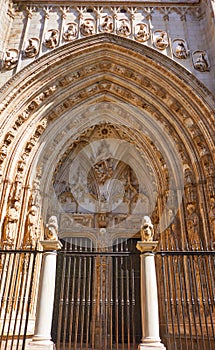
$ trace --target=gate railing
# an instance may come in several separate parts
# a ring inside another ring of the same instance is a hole
[[[20,349],[24,350],[27,338],[32,336],[34,329],[34,320],[36,300],[35,291],[37,286],[35,285],[36,281],[36,275],[39,269],[39,263],[38,259],[40,255],[38,251],[16,250],[0,250],[0,349],[5,350]]]
[[[57,350],[84,349],[136,349],[141,337],[140,303],[139,296],[140,285],[139,284],[139,267],[140,263],[139,254],[134,254],[127,252],[114,252],[108,253],[79,251],[79,252],[62,252],[58,252],[57,284],[54,311],[53,330],[52,334]]]
[[[164,342],[168,350],[215,350],[215,251],[197,250],[190,251],[165,251],[157,252],[156,257],[156,265],[160,312],[160,324],[162,341]]]

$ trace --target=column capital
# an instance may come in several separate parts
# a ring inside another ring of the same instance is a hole
[[[42,240],[44,241],[40,241],[40,243],[42,246],[43,250],[47,250],[56,251],[61,249],[63,245],[62,244],[59,240]]]
[[[158,245],[158,241],[138,241],[136,246],[138,250],[142,253],[151,253],[155,251]]]

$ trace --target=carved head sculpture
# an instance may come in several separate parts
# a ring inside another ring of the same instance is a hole
[[[47,229],[46,230],[46,239],[53,240],[58,240],[58,221],[56,216],[51,216],[49,219],[47,224],[46,225]]]
[[[144,241],[153,241],[154,232],[153,225],[149,216],[144,216],[141,227],[141,240]]]

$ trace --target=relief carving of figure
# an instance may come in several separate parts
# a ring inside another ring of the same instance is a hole
[[[25,56],[29,58],[35,57],[38,54],[39,50],[39,39],[35,38],[32,38],[28,39],[28,44],[25,49],[24,52]]]
[[[67,29],[64,33],[63,35],[63,39],[66,41],[71,41],[77,38],[77,23],[73,22],[67,24]]]
[[[154,46],[160,50],[163,50],[167,48],[168,46],[168,40],[167,33],[164,31],[159,31],[159,30],[154,32]]]
[[[26,246],[28,247],[35,248],[37,243],[39,231],[38,218],[38,209],[36,206],[32,205],[28,213],[27,220],[27,228],[26,226],[27,232],[27,239]]]
[[[47,225],[46,223],[45,238],[48,240],[54,240],[54,241],[58,240],[58,224],[57,217],[55,216],[51,216],[49,219]]]
[[[144,23],[139,23],[138,25],[137,23],[135,30],[137,31],[135,37],[137,41],[144,42],[148,40],[149,40],[150,36],[148,25]]]
[[[154,231],[153,225],[149,216],[144,216],[143,219],[140,232],[141,234],[141,240],[144,242],[149,242],[153,241]]]
[[[18,200],[20,200],[22,189],[22,174],[21,174],[18,172],[17,172],[15,180],[15,188],[14,190],[13,199]]]
[[[48,32],[50,33],[49,37],[46,39],[45,40],[45,46],[48,48],[52,49],[56,47],[58,43],[58,30],[54,29],[50,29]]]
[[[95,33],[95,23],[94,19],[90,18],[85,18],[83,22],[80,27],[80,31],[82,35],[87,36],[91,35]]]
[[[187,214],[188,212],[187,219],[187,227],[189,238],[188,237],[190,243],[192,244],[199,241],[199,217],[196,212],[196,208],[194,204],[189,203],[187,206]]]
[[[193,54],[193,60],[194,68],[200,71],[200,72],[204,72],[209,71],[209,63],[206,52],[204,51],[195,51]]]
[[[119,22],[120,24],[117,30],[117,34],[122,36],[126,36],[126,37],[130,35],[131,31],[130,26],[128,19],[120,19]]]
[[[103,20],[100,26],[100,31],[108,32],[112,32],[113,30],[113,21],[111,16],[105,15],[107,16],[102,17]]]
[[[188,52],[185,41],[181,39],[177,39],[173,41],[173,52],[174,56],[180,59],[184,59],[187,58],[188,54]]]
[[[4,224],[5,230],[5,238],[6,244],[12,245],[14,241],[16,233],[17,224],[19,219],[19,214],[21,205],[20,204],[18,201],[15,201],[14,205],[8,209],[5,220],[5,226]]]
[[[10,70],[16,67],[18,62],[18,50],[14,49],[8,49],[5,54],[4,61],[4,67],[6,70]]]

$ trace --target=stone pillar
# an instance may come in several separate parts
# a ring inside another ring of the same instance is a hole
[[[35,332],[33,337],[27,348],[28,349],[42,350],[43,349],[51,350],[55,349],[54,343],[51,340],[51,334],[52,320],[54,300],[55,284],[56,272],[56,262],[57,250],[61,249],[62,245],[60,241],[50,240],[46,240],[40,242],[42,246],[45,251],[43,254],[42,265],[40,277],[40,281],[36,313],[36,317]]]
[[[145,242],[141,241],[137,243],[137,249],[141,251],[141,305],[142,327],[142,339],[139,345],[139,350],[154,350],[152,349],[160,350],[164,350],[165,348],[161,341],[159,334],[159,322],[158,307],[157,284],[155,266],[154,255],[153,251],[156,249],[158,242],[154,241],[150,242]]]

